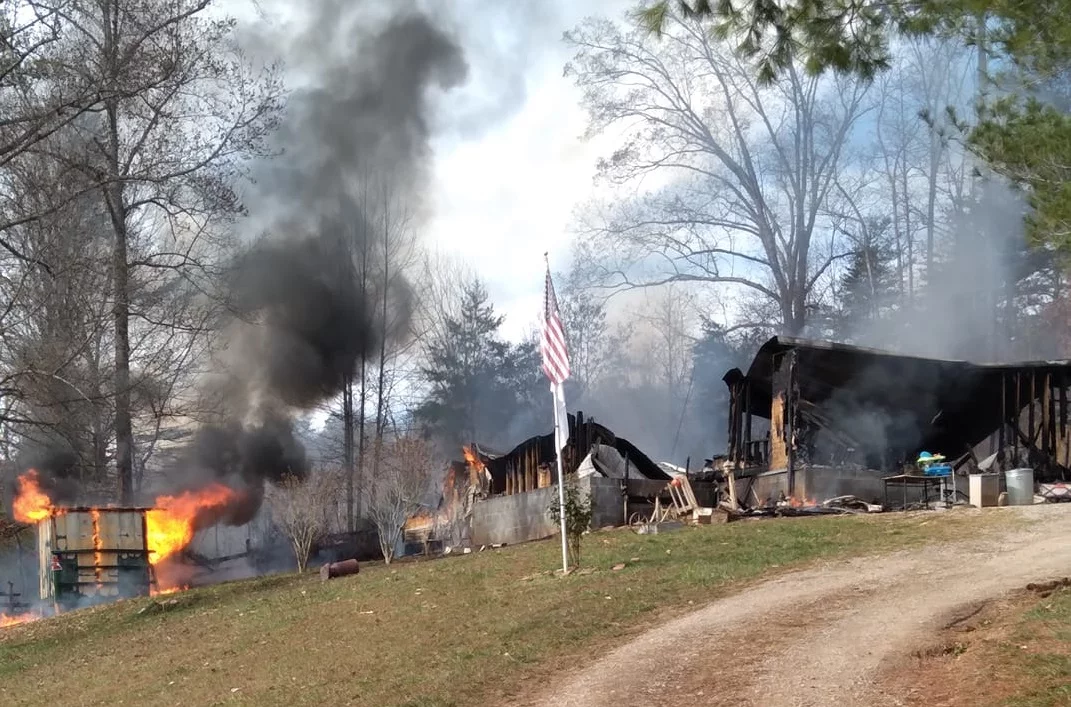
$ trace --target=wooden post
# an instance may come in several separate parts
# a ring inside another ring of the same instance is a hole
[[[1059,399],[1058,403],[1059,409],[1059,422],[1060,438],[1066,437],[1068,432],[1067,428],[1068,418],[1067,403],[1068,405],[1067,392],[1067,384],[1065,372],[1060,371],[1057,377],[1058,393]]]
[[[736,440],[736,423],[738,414],[739,396],[739,384],[734,384],[730,390],[730,413],[728,423],[728,451],[730,461],[736,462],[736,451],[737,447]]]
[[[1031,448],[1036,447],[1035,410],[1036,388],[1036,377],[1034,369],[1030,370],[1030,387],[1027,438]],[[1031,450],[1027,449],[1028,459]]]
[[[787,393],[785,397],[785,424],[787,463],[787,478],[788,496],[793,496],[795,489],[795,453],[794,440],[795,434],[797,367],[797,357],[794,349],[789,355],[788,366],[788,378]]]
[[[1003,464],[1004,451],[1006,438],[1006,430],[1008,422],[1007,407],[1007,378],[1006,371],[1002,370],[1000,379],[1001,383],[1001,424],[998,434],[998,449],[1001,460]]]
[[[1053,377],[1051,371],[1047,371],[1045,378],[1045,389],[1047,401],[1046,404],[1048,449],[1046,457],[1046,463],[1049,471],[1058,464],[1058,449],[1056,417],[1056,399],[1053,388]]]
[[[744,450],[744,460],[747,464],[753,440],[752,433],[752,385],[750,379],[745,379],[745,430],[744,437],[745,441]]]
[[[1014,459],[1013,466],[1018,466],[1019,462],[1019,451],[1022,407],[1021,402],[1021,371],[1017,370],[1015,374],[1015,398],[1014,421],[1014,427],[1015,433],[1012,438],[1013,442]]]
[[[1049,426],[1050,419],[1049,414],[1049,406],[1050,398],[1048,385],[1049,381],[1049,377],[1047,373],[1043,376],[1042,387],[1040,394],[1040,431],[1042,457],[1047,461],[1050,453]]]

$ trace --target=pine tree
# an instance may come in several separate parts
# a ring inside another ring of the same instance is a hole
[[[895,252],[887,237],[890,220],[886,219],[869,219],[863,226],[864,233],[858,249],[851,254],[845,271],[839,279],[838,306],[833,323],[836,338],[844,338],[864,344],[888,343],[874,341],[873,333],[879,323],[888,318],[891,308],[898,300],[898,288],[894,266]]]
[[[746,365],[747,358],[754,353],[754,348],[747,343],[733,341],[723,326],[708,318],[702,320],[702,332],[693,349],[693,396],[695,400],[696,420],[707,435],[713,436],[713,449],[721,449],[726,440],[728,397],[728,389],[723,380],[725,373],[732,368]]]
[[[482,282],[474,281],[465,286],[458,316],[447,318],[444,333],[428,346],[428,362],[421,372],[430,386],[429,395],[417,411],[417,417],[429,431],[448,443],[458,445],[476,441],[487,441],[508,426],[509,419],[516,413],[517,403],[511,380],[517,367],[515,349],[499,335],[504,317],[496,313]]]

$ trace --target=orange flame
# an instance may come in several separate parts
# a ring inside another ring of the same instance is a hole
[[[462,449],[467,465],[469,472],[469,485],[476,487],[481,487],[482,481],[487,474],[486,467],[473,447],[465,445]],[[456,487],[456,478],[454,481]]]
[[[40,487],[38,477],[38,471],[31,469],[17,478],[18,491],[13,503],[13,513],[16,520],[23,523],[36,523],[49,517],[54,510],[51,499]]]
[[[219,513],[238,499],[238,492],[218,482],[203,489],[184,492],[176,496],[165,495],[157,498],[154,508],[146,512],[147,545],[149,552],[150,563],[154,565],[189,545],[194,535],[198,518]]]
[[[462,448],[465,459],[468,465],[481,469],[484,468],[484,464],[472,448],[466,445],[462,447]]]
[[[794,508],[814,507],[819,505],[817,501],[809,498],[799,499],[795,497],[787,498],[788,505]]]
[[[102,567],[103,560],[102,551],[103,545],[100,530],[100,513],[98,509],[91,509],[90,513],[92,521],[93,534],[92,537],[94,549],[94,571],[98,589],[101,585],[103,568]]]
[[[10,615],[5,613],[0,612],[0,628],[2,628],[28,622],[34,621],[40,618],[39,614],[31,613],[27,613]]]

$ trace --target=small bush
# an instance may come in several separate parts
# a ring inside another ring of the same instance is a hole
[[[566,514],[566,533],[570,564],[573,568],[580,567],[582,535],[589,529],[592,516],[592,511],[589,497],[579,488],[578,479],[574,475],[566,477],[564,492],[564,502]],[[554,498],[548,508],[548,512],[553,522],[560,526],[561,521],[560,502],[556,486]]]

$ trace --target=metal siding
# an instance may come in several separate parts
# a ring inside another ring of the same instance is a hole
[[[114,547],[125,550],[138,551],[144,550],[146,546],[144,535],[144,512],[124,512],[115,514],[117,518],[117,538]]]
[[[42,599],[53,599],[54,591],[51,569],[52,552],[77,552],[79,592],[85,596],[116,596],[120,594],[119,577],[120,554],[145,552],[144,510],[115,510],[104,508],[97,511],[97,526],[100,551],[98,560],[94,538],[94,512],[89,510],[73,510],[60,513],[38,524],[39,588]]]
[[[55,532],[53,516],[37,523],[37,533],[39,568],[39,595],[42,600],[50,600],[53,596],[53,587],[51,573],[51,557]]]

